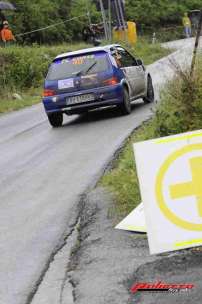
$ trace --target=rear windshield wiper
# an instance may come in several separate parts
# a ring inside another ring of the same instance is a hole
[[[97,64],[97,61],[94,61],[90,66],[82,70],[78,71],[75,75],[76,76],[80,76],[88,74],[93,67]]]

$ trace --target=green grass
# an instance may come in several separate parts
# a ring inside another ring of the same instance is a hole
[[[89,47],[90,46],[83,43],[78,44],[66,44],[51,46],[40,46],[36,45],[30,46],[13,46],[6,48],[0,48],[0,63],[1,67],[0,80],[0,113],[2,113],[23,108],[23,107],[32,105],[40,101],[41,89],[43,85],[43,81],[47,71],[48,67],[52,60],[57,54]],[[169,54],[169,50],[163,49],[159,44],[153,45],[144,39],[140,39],[134,48],[130,48],[131,53],[143,60],[145,64],[149,64]],[[18,93],[24,98],[21,100],[15,100],[11,97],[13,93]],[[35,94],[36,90],[38,94]]]
[[[163,48],[162,48],[160,44],[152,44],[151,41],[147,40],[143,38],[139,38],[137,45],[135,47],[131,48],[131,51],[136,58],[139,58],[143,60],[145,65],[148,65],[170,54],[170,50]]]
[[[162,93],[161,102],[157,108],[153,118],[142,126],[131,135],[118,157],[114,162],[111,170],[104,175],[100,182],[100,184],[114,194],[115,202],[111,211],[113,216],[118,220],[133,210],[141,201],[133,151],[132,146],[133,143],[145,140],[176,134],[183,132],[200,129],[202,128],[202,61],[198,63],[197,71],[192,79],[189,73],[180,73],[173,81],[169,83],[166,89]]]
[[[25,107],[35,105],[33,104],[38,104],[41,100],[41,89],[34,90],[35,93],[31,92],[30,91],[21,93],[20,95],[22,98],[22,100],[18,100],[13,98],[11,93],[8,92],[0,101],[0,113],[4,113],[22,109]]]
[[[154,137],[154,125],[153,121],[150,121],[137,130],[132,134],[126,142],[124,147],[120,153],[118,157],[113,163],[112,169],[104,175],[100,182],[101,186],[106,187],[109,191],[113,193],[115,199],[115,203],[110,209],[110,214],[118,220],[130,213],[141,201],[141,195],[140,197],[139,187],[135,164],[134,155],[132,144],[139,141],[148,139]]]

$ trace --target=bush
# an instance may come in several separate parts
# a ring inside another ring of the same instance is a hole
[[[186,73],[178,70],[176,79],[169,84],[167,90],[163,92],[162,99],[161,103],[157,109],[155,117],[153,123],[156,130],[155,132],[157,136],[165,136],[178,133],[202,128],[202,64],[200,61],[193,77],[190,76],[190,71],[186,72]]]
[[[89,20],[87,14],[87,8],[91,15],[92,22],[99,22],[100,18],[100,14],[98,14],[95,7],[90,0],[56,0],[58,1],[50,0],[15,0],[17,11],[13,12],[7,11],[5,12],[6,16],[10,23],[18,41],[26,44],[36,42],[40,44],[45,43],[51,44],[69,42],[73,40],[76,41],[75,36],[79,36],[83,27],[89,24]],[[41,29],[46,28],[45,30],[37,31],[27,35],[17,36],[20,34],[33,31],[37,29]],[[68,22],[68,21],[75,17],[76,19]]]
[[[161,27],[167,25],[171,25],[182,24],[182,17],[184,13],[190,10],[199,9],[201,8],[201,0],[154,0],[156,1],[150,0],[126,0],[126,13],[128,18],[135,21],[139,24],[149,26],[153,28],[157,27]]]
[[[87,47],[83,44],[72,45],[68,45],[63,44],[63,45],[51,47],[46,46],[40,47],[38,45],[34,45],[31,47],[22,47],[14,46],[6,48],[0,49],[0,63],[1,67],[0,80],[0,86],[2,91],[5,90],[17,88],[17,89],[22,90],[32,87],[36,88],[42,85],[45,76],[49,65],[55,56],[61,53],[77,49]]]

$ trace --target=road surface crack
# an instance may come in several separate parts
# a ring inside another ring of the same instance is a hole
[[[79,256],[81,248],[83,243],[89,236],[89,235],[86,231],[86,226],[91,225],[95,218],[96,213],[97,215],[98,208],[96,205],[92,208],[87,205],[87,195],[83,195],[82,207],[78,221],[75,230],[77,230],[77,238],[74,246],[72,247],[71,254],[67,267],[65,275],[62,284],[61,289],[60,300],[59,304],[64,304],[63,299],[63,294],[67,281],[72,287],[72,292],[73,302],[76,303],[77,299],[77,295],[76,290],[79,284],[79,283],[75,278],[73,275],[76,271],[80,261],[79,260]],[[91,243],[96,243],[101,240],[98,238],[95,240],[91,240]]]
[[[64,277],[62,281],[60,294],[60,298],[59,303],[62,304],[63,304],[63,295],[67,281],[71,286],[72,288],[72,294],[73,302],[77,301],[76,300],[75,290],[76,286],[73,280],[72,281],[71,273],[70,275],[71,269],[70,264],[71,264],[69,260],[66,268]],[[73,255],[75,250],[76,250],[77,246],[79,246],[78,239],[80,224],[80,217],[79,217],[74,229],[72,236],[74,232],[75,234],[76,232],[76,240],[77,240],[75,244],[72,248],[71,251],[70,259],[71,261],[71,256]]]
[[[31,304],[40,287],[43,282],[46,275],[49,270],[51,265],[54,261],[56,256],[67,244],[68,239],[69,239],[78,227],[80,220],[82,209],[83,209],[84,195],[82,195],[79,201],[78,205],[78,209],[77,216],[75,220],[72,224],[73,225],[69,226],[70,230],[68,234],[64,235],[59,243],[50,255],[40,275],[31,292],[29,293],[25,302],[25,304]],[[65,287],[65,285],[69,275],[69,267],[67,267],[65,278],[63,280],[61,290],[61,299],[60,303],[62,303],[62,294]],[[72,282],[71,278],[69,278],[69,282],[73,287],[74,289],[74,284]],[[73,289],[72,295],[74,299],[74,290]]]

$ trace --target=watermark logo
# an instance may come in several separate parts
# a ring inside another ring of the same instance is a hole
[[[134,294],[138,292],[138,291],[141,292],[173,292],[188,291],[192,290],[195,287],[194,284],[189,284],[191,283],[186,284],[182,284],[176,283],[170,284],[159,281],[159,282],[153,284],[144,282],[140,283],[141,282],[136,283],[131,287],[130,291]]]

